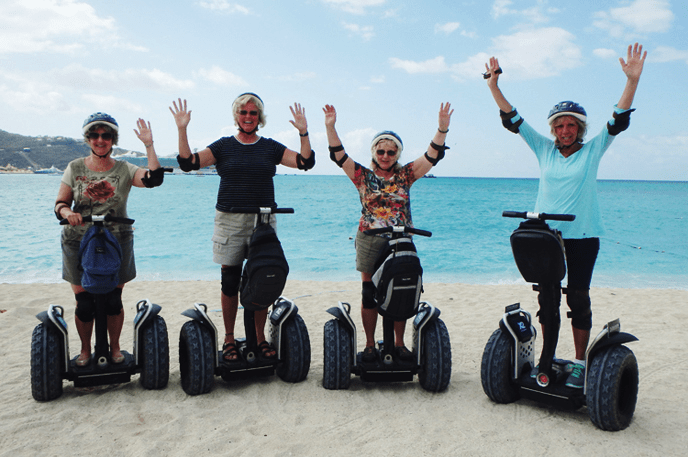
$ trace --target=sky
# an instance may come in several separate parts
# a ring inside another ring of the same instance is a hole
[[[447,157],[431,171],[435,176],[536,178],[539,174],[536,159],[522,140],[502,127],[498,110],[481,75],[490,56],[497,56],[504,71],[499,84],[507,99],[538,132],[549,134],[546,116],[555,103],[571,99],[586,107],[590,138],[603,129],[627,82],[618,60],[632,43],[640,42],[649,53],[634,102],[630,128],[618,136],[601,162],[599,179],[688,181],[688,22],[685,4],[677,0],[625,0],[560,2],[552,0],[179,0],[0,0],[0,129],[21,135],[81,137],[81,127],[87,115],[101,110],[115,117],[120,124],[120,147],[143,152],[144,148],[133,132],[139,117],[151,122],[156,150],[160,156],[173,156],[178,152],[177,131],[169,106],[179,98],[186,99],[192,112],[188,133],[192,149],[203,149],[215,140],[235,133],[230,103],[242,92],[256,92],[264,101],[268,124],[259,132],[298,151],[298,132],[290,123],[290,106],[298,102],[305,108],[317,164],[311,174],[341,174],[329,159],[322,107],[332,103],[338,111],[337,130],[350,157],[368,165],[371,139],[380,130],[396,131],[405,143],[401,162],[412,161],[425,151],[436,130],[440,103],[449,102],[455,110],[447,139]],[[277,173],[302,173],[281,167]]]

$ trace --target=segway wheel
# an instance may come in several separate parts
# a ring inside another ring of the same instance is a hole
[[[501,329],[496,329],[490,337],[485,347],[482,358],[481,367],[481,380],[483,389],[486,395],[493,401],[497,403],[510,403],[520,399],[520,394],[517,386],[512,382],[510,374],[512,369],[513,355],[513,339],[508,335],[504,333]]]
[[[166,324],[163,318],[158,315],[153,318],[151,323],[143,329],[142,335],[143,339],[139,347],[141,352],[139,356],[141,363],[141,371],[140,382],[143,387],[150,390],[155,389],[161,389],[167,387],[169,376],[169,342]]]
[[[215,361],[213,336],[212,332],[197,321],[193,320],[185,323],[180,331],[179,350],[179,358],[182,389],[189,395],[196,395],[208,393],[211,389],[214,383]]]
[[[32,335],[31,352],[31,385],[33,398],[37,401],[48,401],[53,400],[61,396],[63,392],[62,375],[64,360],[63,344],[61,335],[58,330],[49,325],[41,323],[35,327]]]
[[[445,390],[449,384],[450,380],[452,367],[450,338],[445,324],[441,319],[437,319],[430,323],[425,331],[422,344],[421,365],[418,375],[421,386],[426,390],[432,392],[440,392]]]
[[[323,387],[330,390],[349,389],[353,352],[351,341],[351,336],[347,330],[338,319],[332,319],[325,323],[324,332],[324,355],[323,378]]]
[[[305,380],[310,369],[311,355],[311,349],[309,335],[305,323],[301,317],[297,314],[292,318],[288,319],[283,325],[282,330],[281,353],[281,358],[276,368],[277,375],[284,381],[295,383]]]
[[[639,375],[637,361],[632,351],[624,346],[612,346],[602,350],[594,356],[588,369],[587,379],[586,402],[590,419],[600,429],[610,431],[616,431],[626,429],[631,422],[635,409],[638,391]]]

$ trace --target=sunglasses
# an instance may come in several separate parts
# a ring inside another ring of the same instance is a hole
[[[397,151],[390,150],[386,150],[378,149],[376,152],[377,155],[381,157],[385,155],[386,154],[391,157],[393,157],[397,155]]]
[[[254,110],[249,111],[245,110],[240,110],[239,113],[241,115],[245,115],[249,114],[252,116],[256,116],[258,115],[258,111]]]
[[[102,133],[101,133],[92,132],[87,135],[88,139],[93,140],[97,140],[99,137],[106,141],[112,140],[113,138],[113,134],[108,132]]]

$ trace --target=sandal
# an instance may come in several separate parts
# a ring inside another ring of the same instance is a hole
[[[407,361],[412,360],[413,358],[413,354],[409,349],[404,346],[396,346],[395,349],[396,354],[400,360]]]
[[[377,358],[377,352],[374,346],[367,346],[364,350],[362,354],[362,361],[368,363],[374,362]]]
[[[258,348],[261,352],[261,356],[263,359],[272,360],[276,358],[277,357],[277,353],[275,349],[266,341],[264,341],[258,345]]]
[[[91,358],[91,354],[89,353],[87,357],[83,357],[83,354],[80,354],[76,360],[75,363],[78,367],[82,367],[87,366],[90,362]]]
[[[237,347],[235,343],[224,343],[222,347],[222,351],[223,355],[222,357],[224,361],[231,363],[239,361],[239,357],[240,355]]]
[[[115,356],[111,354],[111,359],[113,364],[119,364],[125,361],[125,357],[121,352],[119,356]]]

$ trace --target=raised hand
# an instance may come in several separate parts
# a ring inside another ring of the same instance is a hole
[[[500,68],[498,60],[496,57],[491,57],[489,63],[485,63],[486,71],[485,75],[487,82],[489,88],[497,87],[499,75],[497,71]]]
[[[138,130],[134,129],[135,134],[140,139],[145,146],[152,145],[153,141],[152,131],[150,126],[150,122],[147,122],[141,118],[137,119],[137,124]]]
[[[643,70],[644,62],[647,55],[647,50],[643,54],[642,45],[638,45],[637,41],[634,45],[628,45],[627,58],[625,62],[623,58],[619,58],[620,63],[623,71],[630,80],[638,80]]]
[[[448,130],[451,118],[454,111],[451,107],[451,105],[448,101],[446,104],[442,103],[440,108],[439,115],[439,120],[438,129],[443,132],[445,132]]]
[[[289,121],[299,132],[300,134],[304,134],[308,132],[308,127],[305,112],[305,108],[302,108],[299,103],[295,103],[293,107],[290,105],[290,110],[294,119]]]
[[[334,126],[336,122],[336,111],[334,106],[330,105],[326,105],[323,109],[325,116],[325,123],[326,127],[330,126]]]
[[[186,99],[182,100],[180,97],[177,102],[173,101],[173,107],[169,108],[175,119],[176,124],[178,128],[186,128],[190,121],[191,111],[187,109],[187,103]]]

